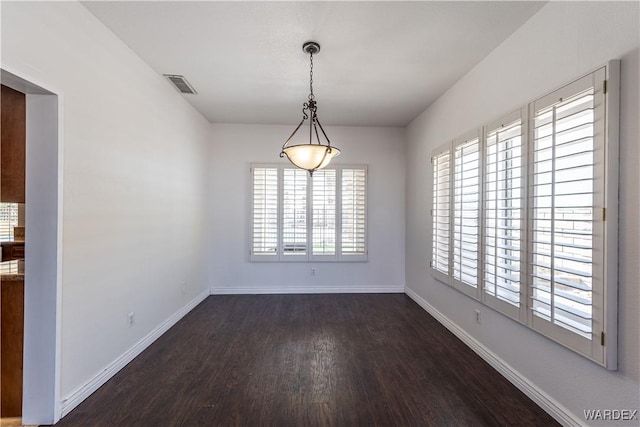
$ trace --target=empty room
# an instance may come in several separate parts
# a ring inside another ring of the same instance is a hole
[[[640,84],[640,4],[636,1],[257,1],[0,1],[2,110],[0,165],[1,426],[547,426],[637,426],[640,422]]]

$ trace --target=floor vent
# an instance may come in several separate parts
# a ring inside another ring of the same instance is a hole
[[[197,94],[197,93],[191,84],[187,81],[185,77],[181,75],[175,75],[163,74],[166,78],[170,80],[173,84],[181,93],[186,94]]]

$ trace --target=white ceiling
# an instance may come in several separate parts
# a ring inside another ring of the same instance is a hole
[[[318,104],[318,115],[323,125],[382,126],[405,126],[535,13],[544,2],[243,2],[91,1],[82,3],[159,74],[182,74],[196,88],[198,95],[185,95],[186,99],[212,123],[295,124],[301,119],[301,107],[309,92],[309,57],[301,51],[303,41],[316,40],[321,44],[321,51],[314,59],[314,90]]]

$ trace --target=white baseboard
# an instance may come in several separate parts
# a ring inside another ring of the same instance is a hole
[[[207,290],[200,294],[144,337],[134,345],[107,366],[100,372],[84,384],[79,387],[60,401],[61,417],[65,416],[100,387],[137,356],[188,313],[207,297],[209,296],[209,291]]]
[[[405,287],[405,293],[446,328],[462,341],[483,359],[526,395],[564,426],[579,427],[583,425],[579,418],[577,417],[565,407],[538,387],[527,378],[521,374],[489,349],[435,308],[411,289]]]
[[[262,287],[248,287],[244,286],[232,287],[211,287],[211,295],[249,294],[314,294],[337,293],[342,293],[346,294],[353,293],[405,293],[405,286],[371,286],[367,287],[353,286],[311,286],[306,285],[302,286],[284,286]]]

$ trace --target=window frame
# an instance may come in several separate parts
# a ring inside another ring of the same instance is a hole
[[[250,199],[248,225],[249,231],[248,250],[249,262],[368,262],[368,166],[360,164],[333,164],[315,172],[314,177],[326,170],[336,170],[335,187],[335,254],[313,254],[313,177],[309,177],[308,172],[304,171],[307,177],[306,192],[306,250],[304,254],[290,254],[283,251],[284,219],[284,170],[291,170],[302,170],[290,165],[280,164],[250,163],[249,184],[248,182]],[[257,254],[253,252],[254,232],[253,222],[254,218],[254,172],[256,168],[276,169],[277,173],[277,241],[275,254]],[[365,174],[364,181],[364,253],[342,253],[342,171],[350,169],[363,170]]]
[[[431,225],[432,243],[430,249],[431,273],[434,278],[441,281],[554,341],[611,370],[617,369],[617,269],[618,211],[619,101],[620,97],[619,60],[611,62],[545,95],[498,119],[486,123],[477,129],[438,147],[432,152],[431,203],[433,208],[435,185],[433,160],[444,153],[449,152],[450,183],[449,271],[447,275],[433,267],[433,236],[435,221],[433,209]],[[537,112],[555,103],[560,99],[577,95],[581,89],[592,87],[594,92],[593,159],[594,188],[591,205],[593,210],[592,229],[593,239],[591,262],[592,271],[591,316],[591,338],[587,338],[535,315],[532,309],[533,284],[532,279],[533,250],[532,203],[534,131],[533,121]],[[502,124],[512,123],[520,118],[522,140],[520,212],[520,302],[519,307],[500,300],[496,297],[485,292],[485,248],[488,234],[485,216],[487,200],[486,187],[488,179],[485,170],[487,166],[487,136]],[[455,186],[454,182],[455,148],[463,139],[474,133],[480,133],[480,185],[478,275],[477,294],[461,287],[453,277],[454,213]]]

